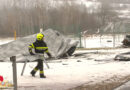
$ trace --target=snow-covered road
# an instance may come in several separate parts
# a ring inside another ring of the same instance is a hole
[[[35,66],[37,62],[33,62],[27,63],[27,65],[25,69],[24,74],[25,75],[21,76],[22,69],[24,64],[22,63],[17,63],[17,67],[18,85],[19,90],[65,90],[77,87],[85,84],[86,85],[90,85],[102,82],[106,83],[105,82],[105,81],[109,82],[113,81],[117,81],[121,82],[121,78],[125,77],[130,75],[130,62],[128,61],[114,61],[113,59],[117,54],[130,51],[130,49],[128,48],[119,48],[115,49],[111,49],[93,50],[76,50],[76,53],[75,51],[74,56],[72,56],[67,59],[60,59],[51,61],[47,61],[49,62],[50,69],[47,68],[46,65],[44,65],[45,75],[48,77],[44,79],[39,78],[39,72],[37,72],[36,77],[31,77],[30,72]],[[12,83],[12,63],[8,62],[0,62],[0,76],[1,74],[4,78],[4,80],[7,80]],[[97,44],[93,42],[92,44],[96,46]],[[114,76],[114,80],[113,78]]]
[[[31,63],[28,63],[25,69],[24,75],[22,76],[21,77],[22,66],[23,68],[23,63],[18,63],[17,66],[18,82],[18,86],[20,90],[25,90],[23,89],[30,90],[65,90],[79,86],[85,84],[89,84],[99,83],[107,80],[111,82],[113,77],[115,77],[115,80],[120,80],[120,78],[130,75],[130,62],[124,62],[116,61],[112,60],[117,53],[122,52],[126,52],[130,50],[126,48],[127,49],[122,49],[104,50],[77,50],[75,53],[76,56],[69,57],[69,59],[61,59],[52,61],[49,63],[50,69],[46,69],[48,68],[44,65],[45,69],[45,74],[47,77],[48,78],[44,79],[39,78],[39,71],[36,75],[36,77],[31,77],[30,72],[36,64],[35,62]],[[7,63],[4,62],[0,63],[0,74],[2,74],[3,75],[5,79],[12,81],[12,68],[11,63]],[[85,53],[83,54],[79,55],[81,54],[79,53]]]

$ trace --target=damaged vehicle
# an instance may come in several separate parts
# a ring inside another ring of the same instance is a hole
[[[50,29],[46,29],[48,30],[43,31],[43,33],[45,36],[45,38],[44,39],[47,44],[47,45],[49,49],[49,52],[53,55],[51,56],[57,59],[67,57],[72,55],[75,51],[78,44],[78,41],[73,40],[69,38],[68,38],[56,30]],[[36,40],[36,35],[38,34],[32,34],[34,35],[25,36],[27,37],[22,37],[14,41],[10,42],[6,44],[0,45],[0,51],[3,51],[1,52],[0,53],[0,61],[10,61],[10,57],[12,56],[16,56],[16,58],[17,62],[32,61],[33,61],[37,59],[37,56],[33,55],[30,55],[28,49],[28,45]],[[45,56],[46,58],[46,53]]]
[[[123,61],[130,61],[130,52],[124,52],[126,53],[121,53],[115,56],[114,60]]]
[[[130,35],[126,35],[123,41],[122,41],[124,48],[126,46],[130,46]]]

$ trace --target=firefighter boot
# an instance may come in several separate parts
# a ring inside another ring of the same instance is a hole
[[[34,68],[31,72],[30,74],[34,77],[35,77],[35,73],[36,73],[38,69],[36,68]]]
[[[43,71],[40,71],[40,78],[46,78],[46,76],[45,76]]]
[[[43,74],[40,74],[40,78],[45,78],[47,77]]]

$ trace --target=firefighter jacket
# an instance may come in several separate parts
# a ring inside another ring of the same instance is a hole
[[[43,40],[39,41],[40,40],[36,40],[36,41],[29,45],[29,51],[31,55],[35,55],[34,54],[32,51],[33,48],[35,51],[35,53],[40,53],[44,54],[45,51],[50,58],[51,56],[51,55],[48,50],[48,48],[46,44]]]

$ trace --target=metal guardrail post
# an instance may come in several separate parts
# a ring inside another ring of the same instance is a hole
[[[24,64],[21,74],[22,77],[27,63],[27,61],[25,61]]]
[[[16,56],[12,56],[11,58],[10,56],[10,61],[12,62],[13,72],[13,78],[14,90],[17,90],[17,73],[16,60]]]
[[[48,64],[49,63],[47,63],[45,58],[43,58],[43,60],[46,65],[48,69],[50,68]]]

